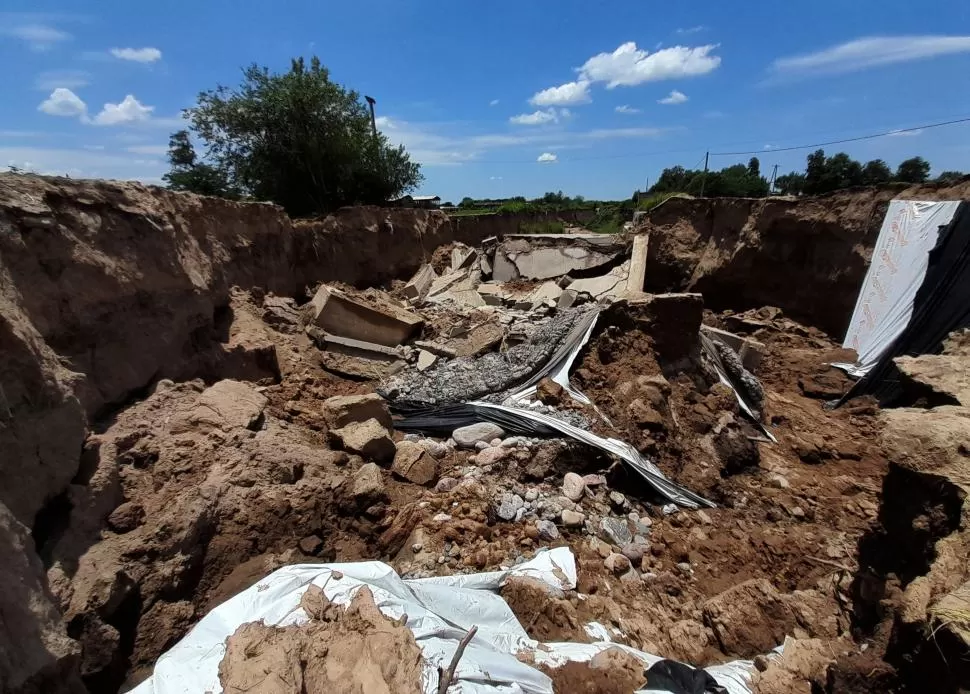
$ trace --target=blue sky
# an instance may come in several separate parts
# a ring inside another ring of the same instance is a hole
[[[597,199],[626,197],[668,165],[700,166],[705,152],[758,151],[763,171],[803,169],[807,151],[772,152],[776,148],[844,138],[970,116],[970,4],[966,0],[868,1],[651,3],[643,0],[492,0],[488,2],[365,0],[343,3],[208,1],[51,3],[6,1],[0,19],[3,107],[0,111],[0,165],[82,177],[131,178],[157,183],[164,172],[167,137],[200,90],[239,81],[241,67],[254,62],[285,71],[292,56],[318,54],[335,80],[376,98],[380,128],[421,162],[427,179],[421,191],[457,201],[462,197],[536,196],[553,189]],[[970,122],[826,148],[829,153],[844,150],[860,160],[883,158],[893,165],[917,153],[931,160],[934,170],[970,170]],[[711,157],[712,169],[749,159],[746,155]]]

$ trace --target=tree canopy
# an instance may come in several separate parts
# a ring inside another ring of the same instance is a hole
[[[169,158],[172,169],[164,178],[173,189],[233,197],[243,195],[280,204],[294,217],[327,212],[343,205],[380,203],[416,188],[423,179],[418,163],[413,163],[403,146],[392,147],[382,133],[373,134],[370,111],[357,92],[330,81],[329,71],[313,56],[308,67],[303,58],[294,59],[288,72],[278,75],[254,64],[244,71],[242,84],[234,90],[223,86],[199,94],[196,106],[185,111],[193,135],[206,147],[203,161],[196,156],[188,131],[174,133],[170,143]]]
[[[717,171],[692,170],[679,166],[664,169],[657,181],[647,192],[652,195],[663,193],[683,192],[693,195],[700,195],[703,189],[705,196],[718,197],[761,197],[768,194],[768,181],[760,174],[760,161],[753,157],[746,166],[742,164],[733,165]]]

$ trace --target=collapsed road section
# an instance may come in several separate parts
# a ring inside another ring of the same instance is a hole
[[[956,691],[965,681],[965,466],[966,337],[951,335],[938,354],[888,355],[902,375],[895,411],[865,395],[831,408],[854,384],[834,363],[855,363],[858,356],[812,322],[797,323],[799,294],[777,294],[786,307],[748,307],[755,287],[730,311],[731,291],[703,296],[704,282],[642,289],[687,268],[686,225],[703,232],[723,202],[661,229],[648,219],[633,237],[499,237],[463,225],[467,245],[456,242],[444,216],[423,211],[355,209],[298,229],[268,206],[182,196],[137,186],[0,176],[0,341],[7,359],[0,371],[0,438],[9,453],[2,461],[0,607],[7,623],[27,625],[1,644],[0,691],[197,691],[299,691],[351,682],[392,691],[493,691],[492,677],[534,692],[678,690],[678,678],[738,692],[916,690]],[[762,217],[739,217],[738,234],[791,220],[815,230],[819,200],[759,202]],[[779,228],[769,244],[745,237],[735,256],[761,268],[805,239]],[[931,317],[951,274],[949,262],[931,263],[913,315]],[[838,220],[869,225],[870,205],[840,195]],[[368,273],[326,255],[348,240]],[[688,274],[729,283],[709,254]],[[508,260],[519,274],[503,282],[494,269]]]

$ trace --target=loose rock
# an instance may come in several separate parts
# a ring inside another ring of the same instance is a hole
[[[396,448],[386,429],[381,425],[377,419],[370,419],[364,422],[354,422],[332,432],[344,450],[360,455],[365,458],[379,462],[385,462],[395,458]]]
[[[474,448],[476,443],[481,442],[489,442],[493,439],[497,438],[502,439],[505,433],[498,425],[488,422],[483,422],[470,425],[457,429],[453,432],[452,437],[460,448],[470,449]]]
[[[612,553],[604,560],[604,566],[609,570],[613,572],[616,576],[620,576],[630,571],[632,567],[630,559],[621,554]]]
[[[558,529],[554,523],[548,520],[538,520],[535,524],[540,539],[547,541],[555,540],[559,538],[559,533]]]
[[[586,486],[581,476],[575,473],[570,472],[565,475],[562,486],[563,495],[571,501],[577,502],[583,497]]]
[[[374,463],[367,463],[360,468],[354,476],[351,494],[358,502],[372,501],[380,499],[385,496],[385,486],[382,475],[381,468]]]
[[[584,523],[586,518],[584,513],[565,509],[561,513],[561,521],[564,526],[568,528],[572,528],[581,527]]]
[[[499,499],[496,508],[496,513],[499,518],[506,521],[511,521],[515,519],[518,511],[523,508],[525,502],[521,497],[515,494],[507,493],[503,493]]]
[[[404,441],[397,444],[391,471],[396,475],[414,484],[425,485],[431,484],[437,479],[438,471],[438,465],[435,459],[423,447],[416,443]]]
[[[630,530],[626,521],[610,517],[605,517],[600,522],[599,529],[599,533],[602,538],[613,544],[621,547],[631,542],[633,538],[633,534]]]

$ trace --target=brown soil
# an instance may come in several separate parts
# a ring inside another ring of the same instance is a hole
[[[553,689],[556,694],[628,694],[641,688],[647,680],[644,675],[645,667],[641,660],[617,648],[610,648],[599,653],[590,662],[570,662],[555,668],[545,665],[538,667],[553,680]]]
[[[226,693],[246,692],[252,694],[411,694],[421,691],[422,654],[411,631],[401,624],[388,619],[379,610],[369,589],[361,588],[346,609],[332,604],[317,586],[311,586],[302,597],[301,605],[311,619],[307,624],[280,628],[259,623],[244,624],[227,640],[226,653],[219,667],[220,681]]]

